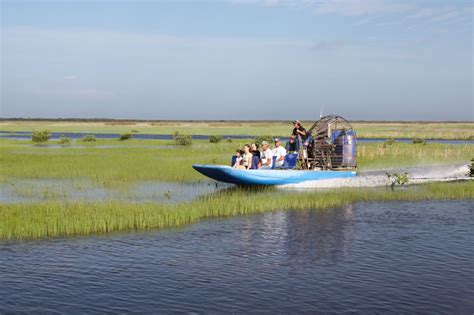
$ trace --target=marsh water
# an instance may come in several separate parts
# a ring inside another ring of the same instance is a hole
[[[156,181],[142,181],[129,186],[127,185],[111,188],[98,185],[94,182],[84,178],[72,179],[43,178],[37,179],[27,179],[11,178],[7,180],[0,182],[0,203],[12,203],[35,202],[58,200],[63,201],[114,201],[128,203],[146,202],[169,203],[175,203],[195,200],[196,199],[216,192],[231,187],[231,185],[209,181],[185,183],[180,183]]]
[[[341,208],[309,211],[281,211],[249,216],[207,220],[178,229],[47,240],[0,243],[0,312],[75,313],[122,312],[146,313],[193,312],[243,312],[292,313],[296,312],[347,313],[425,313],[472,314],[474,310],[474,250],[474,205],[472,200],[454,201],[375,203],[359,203]]]
[[[118,139],[121,135],[117,133],[95,133],[73,132],[51,132],[51,139],[58,139],[63,135],[72,139],[79,139],[89,134],[93,134],[96,138],[105,139]],[[0,138],[24,140],[31,139],[31,132],[23,131],[9,132],[11,131],[0,131]],[[132,138],[139,140],[172,140],[173,136],[169,134],[146,134],[134,133]],[[432,143],[430,142],[449,144],[474,144],[474,140],[472,139],[459,140],[443,139],[429,139],[425,142]],[[255,136],[245,135],[224,135],[223,139],[251,139]],[[386,138],[358,138],[357,142],[383,142],[387,140]],[[196,140],[208,140],[210,135],[192,135],[192,138]],[[397,138],[396,141],[407,143],[411,143],[413,139],[403,138]],[[62,146],[54,145],[50,148],[65,148],[69,146]],[[282,140],[286,141],[289,139],[282,136]],[[155,146],[146,146],[150,148]]]
[[[233,185],[207,180],[185,183],[177,183],[152,180],[133,183],[115,187],[107,187],[86,178],[63,179],[55,178],[10,178],[0,182],[0,202],[5,204],[16,203],[50,201],[114,201],[126,203],[154,202],[163,203],[175,203],[192,201],[202,197],[209,196],[220,191],[236,189]],[[409,181],[410,185],[432,182],[461,181],[474,180],[467,176],[469,169],[466,163],[449,164],[422,166],[359,172],[357,178],[342,178],[326,180],[310,181],[278,187],[275,191],[277,193],[282,190],[291,190],[296,193],[304,193],[329,188],[350,187],[354,188],[371,187],[386,187],[389,183],[386,172],[406,172],[410,174]]]

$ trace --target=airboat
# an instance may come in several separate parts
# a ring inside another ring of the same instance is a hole
[[[244,170],[224,165],[193,165],[194,169],[204,175],[217,181],[247,186],[256,185],[279,185],[294,184],[311,181],[330,179],[355,177],[357,173],[356,155],[357,151],[356,144],[356,133],[351,124],[341,116],[335,115],[326,115],[315,122],[307,132],[310,136],[306,139],[298,138],[299,146],[298,152],[286,155],[282,168],[266,169],[252,169]]]

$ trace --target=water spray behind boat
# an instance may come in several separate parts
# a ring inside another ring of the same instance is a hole
[[[282,188],[301,188],[305,189],[326,188],[359,188],[382,187],[391,187],[398,178],[402,179],[400,175],[406,175],[406,181],[404,176],[403,177],[403,186],[417,184],[436,182],[443,182],[469,180],[474,180],[474,177],[470,177],[470,166],[466,163],[456,163],[458,164],[420,166],[401,168],[394,168],[383,170],[359,172],[357,177],[351,178],[342,178],[314,181],[308,181],[296,184],[280,186]],[[390,178],[387,174],[391,174]]]

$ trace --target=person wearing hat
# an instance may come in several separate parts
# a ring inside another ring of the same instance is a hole
[[[271,169],[272,167],[273,161],[273,157],[272,150],[269,149],[267,141],[262,141],[261,146],[262,144],[261,160],[261,164],[260,168],[263,169]]]
[[[300,121],[298,120],[294,120],[296,121],[293,121],[294,128],[292,134],[299,140],[300,138],[302,142],[298,141],[298,146],[303,145],[304,148],[306,148],[312,140],[312,137],[310,132],[306,131],[306,129],[302,126]]]
[[[275,148],[272,150],[273,156],[276,156],[275,164],[274,168],[279,168],[283,167],[284,162],[286,154],[287,153],[285,148],[282,146],[281,145],[281,140],[278,138],[274,138]]]
[[[292,132],[292,136],[293,134],[297,139],[300,135],[303,141],[306,140],[307,136],[307,132],[305,128],[302,126],[300,121],[298,120],[294,120],[293,123],[294,128]]]

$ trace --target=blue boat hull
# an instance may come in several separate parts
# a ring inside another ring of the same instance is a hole
[[[202,174],[214,180],[229,183],[240,185],[280,185],[301,183],[301,182],[318,180],[340,178],[348,178],[356,176],[356,171],[315,171],[293,170],[247,170],[237,169],[229,166],[217,165],[193,165],[193,168]]]

